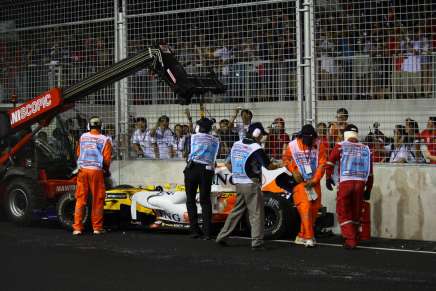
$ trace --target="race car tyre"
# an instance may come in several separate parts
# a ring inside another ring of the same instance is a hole
[[[284,198],[280,196],[273,194],[269,193],[265,193],[264,196],[265,221],[264,236],[265,239],[275,239],[282,238],[290,233],[292,221],[291,220],[291,206],[289,202]]]
[[[264,239],[268,240],[272,240],[287,237],[299,231],[293,228],[299,227],[299,223],[297,223],[298,214],[290,201],[281,196],[277,194],[266,192],[264,196],[265,226],[264,227]],[[246,213],[245,218],[246,230],[248,231],[248,235],[250,235],[250,224],[249,220],[248,213]]]
[[[29,179],[23,178],[15,178],[11,180],[6,188],[5,203],[5,213],[9,220],[21,225],[28,225],[37,220],[35,213],[38,210],[43,206],[43,202],[40,188],[36,186],[36,182]]]
[[[56,210],[58,220],[61,226],[66,229],[71,231],[73,229],[74,217],[75,205],[76,201],[75,197],[73,193],[64,193],[60,198],[57,203]],[[89,206],[90,205],[89,200],[85,207],[82,222],[86,228],[89,227],[90,221],[90,216],[91,210]]]

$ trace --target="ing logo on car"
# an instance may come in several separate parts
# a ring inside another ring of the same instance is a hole
[[[178,214],[174,213],[170,213],[166,211],[160,210],[156,210],[157,216],[158,218],[166,220],[170,220],[180,222],[182,222],[181,218]]]

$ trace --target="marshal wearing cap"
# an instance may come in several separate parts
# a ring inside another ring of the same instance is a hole
[[[203,133],[209,133],[212,129],[213,123],[214,125],[214,120],[212,120],[208,118],[201,118],[196,122],[198,127],[198,132]]]

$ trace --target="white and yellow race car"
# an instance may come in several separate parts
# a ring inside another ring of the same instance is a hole
[[[115,214],[121,220],[143,225],[150,228],[161,228],[182,229],[190,227],[186,206],[186,193],[183,185],[174,185],[168,184],[163,186],[134,187],[127,185],[121,185],[106,192],[105,209],[105,215]],[[292,176],[284,167],[273,171],[262,169],[262,190],[264,194],[265,208],[265,239],[272,239],[280,238],[289,235],[293,236],[298,232],[300,224],[298,215],[291,199],[292,188],[295,183]],[[231,174],[225,166],[216,167],[211,196],[213,213],[213,223],[219,224],[223,223],[235,205],[236,199],[235,188],[232,179]],[[333,226],[333,216],[325,212],[323,207],[318,220],[318,226],[324,228]],[[197,206],[200,222],[201,220],[201,207],[197,195]],[[242,227],[249,227],[248,216]]]

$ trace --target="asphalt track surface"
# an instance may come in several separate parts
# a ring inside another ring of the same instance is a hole
[[[246,238],[230,238],[228,247],[222,247],[211,241],[192,239],[185,233],[136,230],[113,230],[101,236],[85,235],[75,238],[68,232],[50,224],[41,224],[31,227],[19,227],[8,222],[0,221],[0,256],[1,260],[0,291],[17,290],[184,290],[436,290],[436,242],[374,240],[365,244],[367,248],[350,251],[335,245],[340,243],[338,236],[319,239],[320,245],[310,250],[284,240],[279,242],[267,241],[266,251],[252,251]]]

